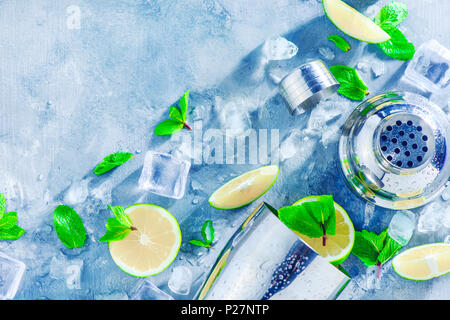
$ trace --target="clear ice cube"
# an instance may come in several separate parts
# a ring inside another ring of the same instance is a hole
[[[145,157],[145,163],[138,183],[139,188],[159,195],[171,198],[180,199],[184,196],[188,174],[190,167],[190,162],[178,159],[169,154],[148,151]]]
[[[133,295],[132,300],[174,300],[174,298],[165,292],[160,289],[154,284],[149,280],[146,280],[139,286],[135,294]]]
[[[176,266],[173,270],[170,278],[168,282],[169,289],[173,292],[180,295],[185,295],[189,294],[192,281],[192,274],[189,268],[185,266]]]
[[[425,92],[432,93],[439,91],[447,87],[450,82],[450,50],[443,46],[435,40],[430,40],[421,45],[417,51],[413,60],[409,64],[405,72],[403,79],[405,82]]]
[[[25,269],[25,264],[4,254],[0,252],[0,300],[13,299],[15,295],[21,282]]]
[[[291,58],[297,54],[299,48],[295,44],[280,36],[267,40],[264,44],[262,50],[264,55],[267,60],[286,60]]]
[[[415,214],[410,211],[402,210],[395,214],[391,220],[388,228],[388,232],[389,236],[401,245],[404,246],[408,243],[412,236],[416,225],[416,218]]]

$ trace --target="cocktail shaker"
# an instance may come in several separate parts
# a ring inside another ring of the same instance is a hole
[[[446,115],[439,107],[420,95],[406,92],[389,92],[370,98],[359,105],[350,115],[343,127],[339,145],[339,152],[342,171],[352,190],[361,197],[377,205],[391,209],[408,209],[424,205],[439,195],[448,183],[450,172],[448,142],[450,138],[450,132],[449,123]]]
[[[304,242],[291,230],[279,220],[274,209],[262,202],[250,215],[230,239],[220,254],[209,275],[197,295],[197,299],[226,300],[257,300],[280,299],[286,300],[303,299],[335,299],[351,278],[329,263]]]

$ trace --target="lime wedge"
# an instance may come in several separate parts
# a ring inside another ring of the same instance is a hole
[[[224,210],[231,209],[235,209],[249,204],[257,199],[270,189],[275,182],[279,171],[278,166],[274,165],[270,165],[249,171],[233,179],[225,184],[217,190],[209,197],[209,204],[215,208]]]
[[[389,35],[371,20],[347,4],[340,0],[323,0],[323,6],[326,14],[336,27],[346,34],[361,41],[372,43],[381,43],[390,39]]]
[[[410,280],[423,281],[438,277],[450,272],[450,243],[432,243],[411,248],[400,253],[393,259],[392,263],[394,271],[402,277]]]

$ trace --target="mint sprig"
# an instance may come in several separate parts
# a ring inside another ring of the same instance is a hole
[[[213,248],[211,245],[214,240],[215,235],[214,232],[215,232],[212,221],[210,220],[206,220],[202,227],[201,233],[203,240],[191,240],[188,242],[194,245],[204,247]]]
[[[185,127],[190,130],[192,130],[190,126],[186,123],[187,116],[187,112],[189,96],[189,89],[184,94],[180,100],[179,105],[180,103],[180,109],[172,105],[169,109],[169,114],[170,120],[163,121],[156,126],[154,131],[156,135],[170,135],[179,131]]]
[[[384,30],[392,37],[388,41],[378,44],[379,48],[387,55],[397,60],[405,61],[410,60],[414,57],[415,49],[414,45],[410,42],[406,38],[401,31],[396,28],[392,28],[394,29]]]
[[[374,21],[377,25],[381,27],[384,31],[392,29],[397,27],[407,16],[408,12],[406,4],[399,2],[391,2],[382,8],[375,18]]]
[[[367,267],[376,265],[378,268],[378,276],[379,278],[382,265],[396,255],[402,247],[401,245],[388,236],[387,228],[378,234],[364,230],[355,232],[355,242],[351,252],[363,262]]]
[[[278,210],[278,216],[285,225],[291,229],[312,238],[322,237],[323,241],[322,242],[323,246],[326,246],[327,235],[334,235],[336,227],[336,218],[333,199],[332,196],[326,195],[319,196],[317,201],[305,202],[299,205],[286,206]]]
[[[117,152],[107,156],[98,164],[94,170],[95,175],[100,175],[105,173],[123,164],[129,160],[133,158],[133,154],[128,152]]]
[[[354,68],[342,65],[336,65],[329,68],[332,73],[340,85],[338,92],[342,95],[352,100],[361,101],[359,100],[364,100],[365,96],[369,94],[368,88],[358,74]]]
[[[343,38],[341,36],[337,35],[333,34],[335,35],[330,35],[327,39],[331,41],[341,50],[345,52],[349,51],[351,48],[350,44]]]
[[[132,224],[131,220],[125,212],[124,208],[120,206],[115,206],[113,207],[108,204],[108,208],[112,211],[115,218],[108,218],[105,226],[107,230],[105,234],[98,240],[101,242],[105,242],[118,241],[122,240],[127,237],[130,232],[137,230]]]
[[[53,221],[56,233],[63,244],[70,249],[83,246],[85,242],[86,238],[86,232],[82,220],[74,209],[66,205],[60,205],[54,210],[53,217]]]
[[[26,233],[24,229],[17,225],[18,218],[16,212],[6,212],[6,199],[3,193],[0,193],[0,239],[7,240],[15,240],[19,239],[22,235]]]
[[[397,27],[407,16],[408,12],[406,4],[398,2],[391,2],[382,8],[375,18],[374,22],[390,35],[390,39],[385,42],[378,44],[379,48],[387,55],[395,59],[403,61],[410,60],[414,57],[415,52],[415,48],[413,44],[407,40],[405,36]]]

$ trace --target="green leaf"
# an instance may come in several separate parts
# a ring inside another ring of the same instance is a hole
[[[211,247],[210,244],[204,243],[203,241],[199,240],[190,240],[189,243],[190,243],[197,246],[204,247]]]
[[[124,208],[120,206],[116,206],[112,207],[113,206],[108,205],[108,208],[111,209],[115,217],[119,223],[128,227],[129,229],[132,225],[132,221],[131,220],[125,212]]]
[[[124,163],[133,158],[133,154],[132,153],[124,152],[118,152],[109,155],[104,158],[101,163],[100,162],[94,170],[95,175],[100,175],[105,173]]]
[[[9,212],[3,215],[3,216],[0,220],[0,230],[4,230],[9,229],[15,226],[18,220],[16,212]]]
[[[17,225],[15,225],[11,228],[7,229],[1,229],[0,232],[0,239],[7,240],[15,240],[19,239],[22,235],[26,233],[26,232],[24,229]]]
[[[157,135],[170,135],[179,131],[184,127],[184,124],[180,122],[172,120],[165,120],[158,124],[155,128],[154,133]]]
[[[415,52],[415,48],[413,44],[408,41],[401,31],[396,28],[385,30],[391,37],[389,40],[378,44],[379,48],[387,55],[395,59],[403,61],[410,60],[414,57]]]
[[[387,228],[378,235],[372,232],[369,232],[365,230],[355,232],[355,239],[354,246],[351,252],[360,259],[367,266],[371,266],[376,265],[379,260],[379,258],[387,243],[387,239],[390,237],[387,234]],[[391,251],[387,251],[382,255],[389,255]]]
[[[319,237],[323,236],[323,230],[319,224],[315,219],[309,212],[304,205],[293,205],[284,207],[278,210],[278,215],[281,221],[289,228],[300,233],[310,237]]]
[[[55,228],[56,233],[61,241],[66,247],[70,248],[80,247],[84,245],[86,238],[86,232],[82,220],[79,216],[74,209],[66,205],[59,205],[55,210],[53,214],[53,220]]]
[[[186,122],[187,110],[188,106],[189,92],[191,90],[187,90],[184,94],[180,100],[180,107],[182,118],[183,122]]]
[[[3,216],[6,211],[6,199],[3,193],[0,193],[0,219]]]
[[[105,234],[99,239],[100,242],[104,242],[119,241],[125,239],[131,231],[131,229],[122,225],[121,224],[122,227],[117,226],[117,228],[113,227],[113,230],[107,230]]]
[[[358,100],[356,101],[364,100],[365,96],[369,93],[368,88],[359,76],[355,69],[347,66],[340,65],[336,65],[329,68],[332,73],[336,79],[340,84],[338,91],[339,93],[352,100]]]
[[[378,14],[375,18],[374,22],[378,25],[385,31],[395,28],[406,18],[408,12],[406,4],[398,2],[391,2],[382,8]]]
[[[169,116],[172,120],[177,121],[182,123],[184,122],[182,116],[182,115],[180,111],[181,110],[176,107],[173,106],[169,108]]]
[[[400,244],[388,236],[387,237],[384,247],[380,253],[378,257],[378,263],[383,264],[395,256],[402,247]]]
[[[351,48],[350,44],[343,38],[341,36],[337,35],[330,35],[328,38],[328,40],[332,41],[339,49],[345,52],[349,51]]]
[[[325,222],[324,224],[325,226],[326,234],[331,235],[335,235],[336,229],[336,216],[333,198],[331,195],[323,195],[318,197],[318,201],[321,205],[323,210],[327,211],[326,216],[327,214],[328,218]]]
[[[201,232],[204,242],[205,243],[209,245],[210,244],[214,241],[214,232],[215,232],[212,221],[210,220],[208,220],[203,224]]]

